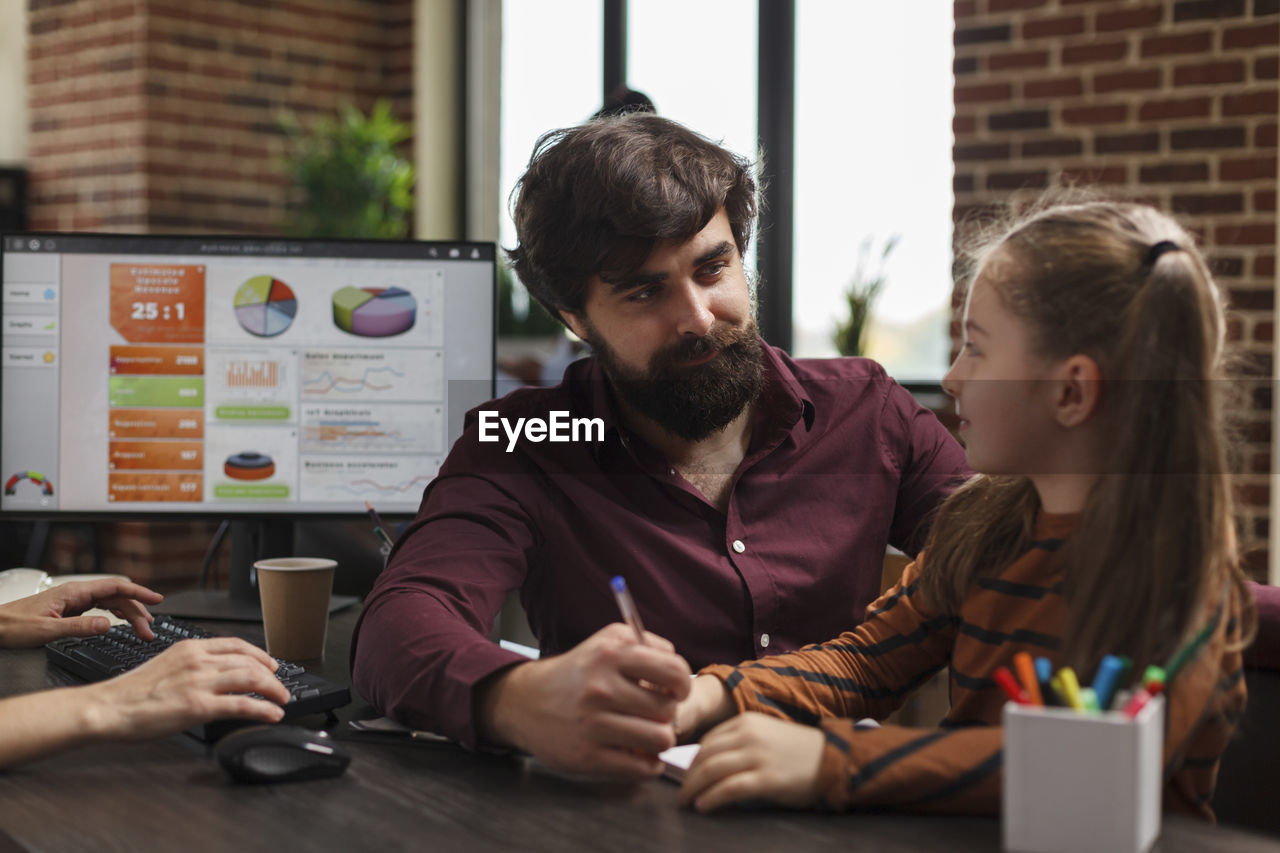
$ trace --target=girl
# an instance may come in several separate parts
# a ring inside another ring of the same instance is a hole
[[[995,813],[1000,799],[1002,734],[998,724],[1005,697],[990,678],[1022,650],[1089,677],[1106,652],[1130,657],[1136,673],[1166,660],[1205,625],[1212,624],[1209,640],[1168,686],[1164,804],[1213,817],[1209,807],[1218,761],[1245,700],[1239,651],[1252,631],[1253,612],[1236,555],[1220,396],[1224,320],[1220,294],[1190,237],[1170,219],[1149,207],[1112,203],[1052,207],[1017,226],[982,254],[965,305],[963,350],[942,382],[955,401],[970,466],[980,473],[941,505],[920,559],[906,569],[899,584],[868,608],[866,621],[833,641],[772,658],[704,669],[677,713],[677,731],[692,733],[733,717],[709,731],[682,787],[681,798],[701,810],[761,797],[795,807],[889,806],[919,811]],[[888,716],[912,689],[949,664],[952,708],[937,730],[888,726],[855,731],[855,718]]]

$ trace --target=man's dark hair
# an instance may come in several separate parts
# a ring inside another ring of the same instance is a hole
[[[639,269],[660,240],[686,241],[702,230],[723,205],[740,255],[747,251],[756,222],[757,202],[753,164],[673,121],[645,112],[596,119],[582,125],[548,132],[539,138],[527,169],[516,188],[513,215],[519,245],[507,253],[515,271],[532,296],[558,318],[560,310],[581,313],[588,280],[595,274],[606,280],[620,279]]]
[[[642,92],[631,89],[624,84],[620,84],[606,97],[603,106],[591,117],[595,119],[623,115],[634,112],[658,113],[651,98]]]

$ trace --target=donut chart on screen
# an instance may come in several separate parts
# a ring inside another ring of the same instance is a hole
[[[274,337],[286,331],[293,322],[297,309],[297,301],[291,287],[269,275],[260,275],[249,279],[243,283],[234,296],[234,309],[237,321],[244,330],[258,337]]]
[[[253,451],[246,451],[227,457],[224,463],[224,472],[228,477],[239,480],[257,480],[269,478],[275,473],[275,466],[274,461],[270,456]]]
[[[333,293],[332,302],[334,323],[342,330],[361,337],[385,337],[403,333],[413,327],[416,317],[416,301],[412,294],[398,287],[382,288],[359,288],[347,286]]]

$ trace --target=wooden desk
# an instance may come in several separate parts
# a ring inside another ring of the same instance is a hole
[[[260,851],[347,850],[699,851],[879,850],[998,850],[1000,822],[990,818],[950,818],[885,815],[820,815],[765,809],[704,816],[676,807],[676,786],[659,780],[633,785],[570,781],[540,769],[533,762],[515,757],[470,754],[455,746],[427,744],[352,733],[345,721],[374,714],[359,700],[343,710],[333,733],[349,747],[354,758],[347,772],[337,779],[272,786],[240,786],[228,781],[203,745],[183,735],[146,743],[98,745],[0,773],[0,853],[12,850],[99,850]],[[1157,851],[1275,851],[1280,845],[1266,838],[1171,815]],[[0,651],[0,694],[9,695],[49,686],[51,672],[41,651]],[[349,684],[347,654],[355,612],[337,614],[331,623],[325,661],[309,668],[329,679]],[[204,623],[212,629],[262,642],[261,627]]]

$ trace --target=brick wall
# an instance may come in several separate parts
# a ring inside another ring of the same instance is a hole
[[[349,102],[366,111],[378,97],[389,97],[399,119],[412,121],[412,0],[28,0],[28,91],[30,127],[27,162],[30,173],[29,226],[32,230],[276,233],[286,223],[290,190],[279,163],[287,142],[276,121],[282,109],[292,110],[304,124]],[[189,585],[215,525],[205,522],[98,524],[97,543],[91,543],[75,528],[55,525],[43,568],[58,572],[90,570],[95,550],[101,571],[121,572],[165,590]],[[225,574],[226,549],[215,566]]]
[[[1280,0],[956,0],[955,8],[955,216],[958,223],[992,205],[1062,185],[1101,184],[1173,212],[1195,232],[1231,302],[1230,336],[1249,357],[1243,373],[1248,398],[1239,411],[1247,438],[1239,481],[1244,507],[1244,535],[1251,573],[1265,578],[1269,496],[1271,391],[1276,242],[1278,63],[1280,56]]]
[[[279,163],[287,145],[276,121],[283,110],[292,110],[305,123],[348,102],[366,110],[379,97],[391,97],[397,116],[411,121],[412,0],[29,0],[30,227],[50,230],[275,233],[286,220],[289,188]]]

